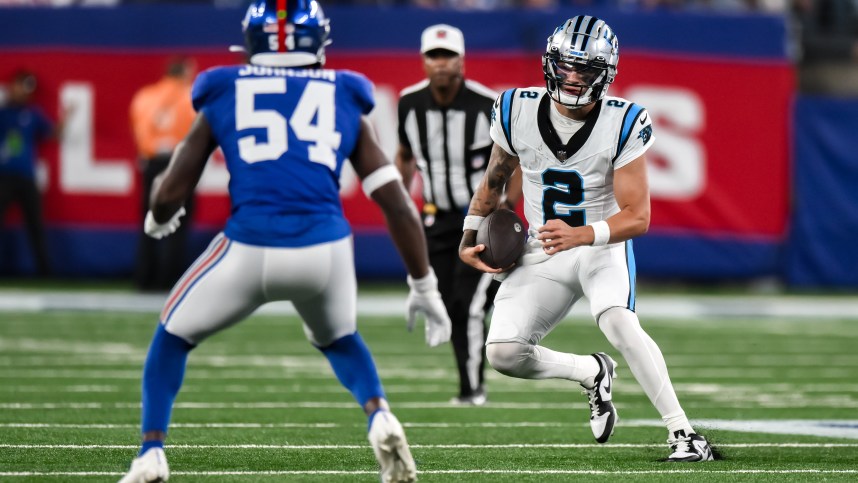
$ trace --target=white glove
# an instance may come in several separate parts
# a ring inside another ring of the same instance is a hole
[[[450,340],[452,328],[450,319],[437,287],[437,279],[431,267],[429,273],[421,279],[414,279],[409,275],[407,280],[410,290],[407,300],[407,328],[411,332],[415,325],[418,313],[422,313],[425,319],[425,335],[426,343],[431,347],[435,347]]]
[[[171,218],[170,220],[163,224],[157,223],[151,210],[147,212],[144,223],[144,232],[149,236],[156,239],[161,239],[175,232],[181,224],[180,218],[186,214],[184,207],[181,207]]]

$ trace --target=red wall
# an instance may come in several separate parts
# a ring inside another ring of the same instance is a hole
[[[647,108],[654,119],[656,144],[649,154],[653,208],[653,230],[695,232],[701,234],[728,234],[779,239],[785,232],[789,199],[788,140],[789,112],[795,77],[787,64],[752,64],[736,61],[699,61],[625,51],[621,59],[617,80],[609,94],[627,97]],[[35,71],[41,81],[38,101],[53,118],[59,110],[60,91],[71,82],[88,84],[93,97],[92,124],[77,131],[89,134],[95,166],[112,165],[121,171],[136,173],[135,153],[128,123],[128,105],[136,89],[159,78],[167,55],[53,51],[3,53],[0,79],[7,79],[14,69],[23,66]],[[72,159],[62,159],[58,145],[44,145],[40,151],[47,164],[48,182],[44,200],[47,224],[129,226],[140,222],[137,178],[125,189],[118,177],[114,191],[87,187],[86,180],[70,187],[61,173],[76,169]],[[389,149],[395,145],[395,92],[423,78],[419,56],[368,53],[359,55],[330,55],[328,67],[352,69],[366,74],[390,98],[373,113],[383,144]],[[495,89],[543,84],[539,54],[513,54],[469,53],[466,59],[466,75]],[[354,188],[344,193],[345,210],[357,229],[382,227],[381,213]],[[222,187],[209,187],[198,210],[198,223],[215,226],[222,223],[230,209]],[[192,53],[202,68],[237,61],[231,53]],[[81,116],[86,108],[73,111],[70,117]]]

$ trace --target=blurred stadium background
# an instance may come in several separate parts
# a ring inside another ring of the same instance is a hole
[[[686,410],[706,428],[729,458],[696,476],[702,481],[806,480],[816,473],[829,480],[853,480],[858,462],[858,354],[858,209],[858,3],[854,0],[337,0],[323,3],[333,23],[327,66],[362,71],[376,84],[377,106],[371,117],[388,155],[396,148],[396,103],[399,89],[423,79],[418,47],[420,30],[441,21],[463,29],[466,40],[466,76],[496,89],[543,84],[539,60],[548,34],[564,19],[583,12],[604,18],[619,34],[621,53],[618,78],[610,91],[648,107],[658,140],[649,154],[653,217],[650,233],[635,242],[640,290],[639,313],[663,348]],[[54,279],[33,280],[35,269],[18,212],[8,212],[0,237],[0,481],[109,481],[122,472],[135,449],[139,398],[139,372],[162,295],[133,296],[130,283],[140,224],[137,161],[127,114],[133,93],[159,78],[168,59],[177,53],[195,58],[200,69],[242,60],[225,47],[240,43],[244,1],[0,0],[0,84],[22,67],[34,72],[40,81],[37,103],[54,117],[73,105],[64,140],[41,146],[39,171]],[[429,351],[415,335],[400,337],[404,271],[385,232],[380,211],[364,197],[351,172],[342,177],[343,202],[354,229],[359,279],[391,283],[381,288],[362,289],[361,319],[394,404],[401,405],[424,481],[540,481],[602,476],[661,481],[679,471],[654,462],[664,451],[662,429],[648,422],[657,417],[627,370],[617,387],[627,395],[616,447],[599,449],[587,438],[584,399],[562,383],[509,380],[492,373],[489,409],[447,408],[455,377],[450,350]],[[322,359],[305,343],[289,306],[276,307],[201,349],[176,414],[174,466],[185,469],[186,481],[370,481],[374,462],[360,430],[361,416],[334,384]],[[200,185],[189,262],[221,228],[229,209],[223,160],[215,154]],[[607,345],[581,310],[547,344],[585,350]]]
[[[378,105],[372,117],[389,154],[396,148],[396,103],[399,90],[423,78],[418,50],[419,32],[432,23],[447,22],[462,28],[467,40],[466,75],[496,89],[543,84],[539,60],[547,36],[562,20],[583,10],[605,18],[621,36],[621,66],[611,93],[634,99],[652,112],[659,141],[650,153],[653,214],[651,233],[636,242],[639,276],[650,279],[717,282],[767,279],[790,288],[858,287],[858,255],[853,238],[858,231],[856,207],[858,106],[855,72],[858,64],[856,1],[821,0],[805,15],[798,14],[802,1],[646,1],[606,0],[551,2],[532,8],[502,0],[434,6],[396,2],[335,2],[326,6],[333,21],[328,66],[362,71],[376,84]],[[241,60],[225,47],[243,43],[238,23],[243,11],[242,2],[100,2],[54,0],[65,8],[3,8],[0,12],[0,79],[6,80],[16,69],[29,68],[40,80],[37,102],[54,117],[73,106],[63,142],[41,146],[41,176],[51,259],[57,276],[122,279],[132,273],[139,219],[137,161],[128,120],[128,107],[135,90],[159,78],[169,55],[182,54],[196,58],[200,69]],[[404,273],[384,230],[380,213],[363,195],[349,172],[342,181],[344,205],[355,229],[358,270],[362,278],[390,278]],[[195,237],[189,258],[199,253],[227,216],[226,171],[216,155],[199,187],[200,207],[194,219]],[[27,275],[35,271],[24,234],[13,214],[0,236],[0,275]],[[852,9],[826,14],[822,6],[842,4]],[[824,80],[800,82],[804,71]]]

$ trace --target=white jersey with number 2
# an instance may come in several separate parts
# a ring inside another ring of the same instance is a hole
[[[508,153],[519,158],[522,171],[526,218],[532,230],[538,229],[549,219],[559,218],[572,226],[581,226],[605,219],[619,211],[613,192],[613,171],[622,167],[643,154],[653,144],[652,121],[645,109],[623,98],[607,96],[596,105],[586,121],[567,143],[562,143],[549,119],[549,109],[554,109],[545,88],[532,87],[524,89],[510,89],[500,95],[493,106],[491,132],[492,140]]]

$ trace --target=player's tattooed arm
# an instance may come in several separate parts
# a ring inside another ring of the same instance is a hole
[[[470,204],[468,216],[484,217],[494,211],[500,206],[506,185],[519,165],[519,158],[508,153],[498,145],[493,144],[488,167],[484,176],[476,190]],[[476,245],[477,229],[464,229],[459,249],[460,258],[466,263],[482,271],[496,273],[502,270],[491,268],[480,260],[478,254],[485,249],[485,245]]]
[[[469,209],[469,215],[486,216],[498,208],[504,193],[504,189],[515,171],[519,166],[519,158],[508,153],[498,145],[493,144],[488,167],[485,174],[472,199]]]

